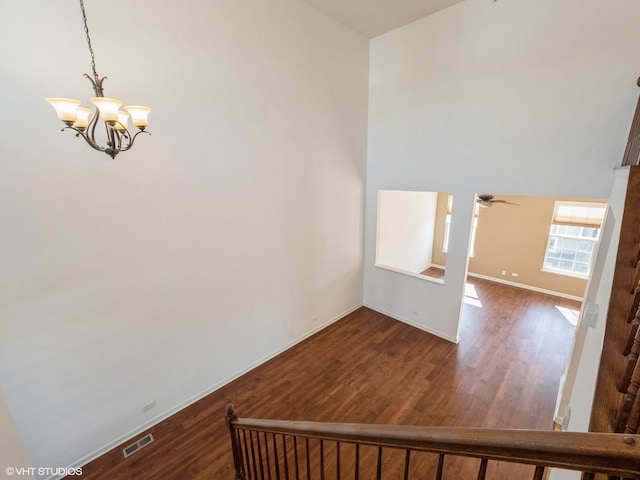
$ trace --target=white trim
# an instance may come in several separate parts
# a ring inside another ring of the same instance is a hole
[[[381,264],[375,264],[374,267],[383,269],[395,272],[401,274],[427,281],[441,285],[445,285],[444,279],[440,279],[401,269],[387,265]],[[431,265],[427,267],[426,266],[425,270],[429,268],[435,265]]]
[[[458,344],[460,340],[460,337],[453,337],[437,330],[426,327],[424,325],[420,324],[401,316],[387,311],[367,303],[365,303],[364,306],[370,309],[394,319],[402,322],[418,329],[425,332],[446,340],[456,344]]]
[[[114,440],[86,455],[67,468],[77,468],[85,465],[118,446],[158,424],[164,420],[235,380],[245,374],[308,338],[316,333],[341,319],[365,305],[361,303],[318,326],[314,329],[292,341],[242,370],[213,385],[151,419],[125,433]],[[44,480],[58,480],[64,477],[60,476],[50,476]],[[222,411],[219,415],[223,415]]]
[[[589,275],[582,275],[574,273],[571,273],[564,271],[548,269],[544,267],[540,269],[541,272],[555,274],[584,280],[588,280],[589,279]]]
[[[489,276],[485,275],[468,272],[466,275],[495,282],[529,290],[550,295],[556,296],[568,299],[583,302],[583,297],[576,296],[564,293],[541,288],[529,285],[514,282],[507,280]]]
[[[435,264],[432,263],[429,268],[432,267],[441,269],[446,271],[446,267],[445,265]]]

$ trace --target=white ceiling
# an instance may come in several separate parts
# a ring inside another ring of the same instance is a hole
[[[446,8],[464,0],[301,0],[340,22],[370,38],[372,38]]]

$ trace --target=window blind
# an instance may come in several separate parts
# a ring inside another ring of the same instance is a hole
[[[602,203],[574,202],[567,202],[557,201],[555,205],[552,223],[560,225],[575,226],[593,228],[600,228],[604,217],[606,204]]]

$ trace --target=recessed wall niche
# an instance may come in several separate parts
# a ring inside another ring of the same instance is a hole
[[[444,284],[445,263],[434,263],[434,255],[446,251],[453,199],[450,193],[437,192],[378,190],[378,210],[376,255],[375,266]],[[438,255],[439,259],[446,261],[446,255]]]

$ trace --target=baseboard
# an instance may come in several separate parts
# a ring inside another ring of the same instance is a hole
[[[203,398],[228,384],[257,367],[296,345],[363,306],[363,304],[359,304],[338,315],[303,335],[293,340],[284,346],[269,354],[246,368],[194,395],[182,402],[133,429],[124,434],[100,448],[83,457],[72,464],[67,468],[77,468],[85,465],[103,455],[114,448],[135,437]],[[64,477],[56,476],[46,477],[46,480],[59,480]]]
[[[511,281],[504,279],[471,272],[467,272],[467,275],[470,276],[507,285],[525,289],[559,297],[582,302],[583,301],[583,297],[576,296],[564,293],[541,288]],[[431,264],[430,267],[440,268],[441,269],[446,270],[445,265]]]
[[[446,340],[451,342],[457,344],[459,343],[460,339],[459,337],[454,337],[439,331],[435,329],[432,329],[416,322],[396,314],[387,311],[383,309],[370,304],[365,303],[364,306],[379,313],[383,314],[394,319],[402,322],[419,329],[425,332]]]
[[[583,297],[576,296],[564,293],[541,288],[519,283],[518,283],[503,279],[480,274],[469,272],[468,271],[467,275],[473,277],[507,285],[515,287],[529,290],[537,292],[581,302],[583,301]]]

